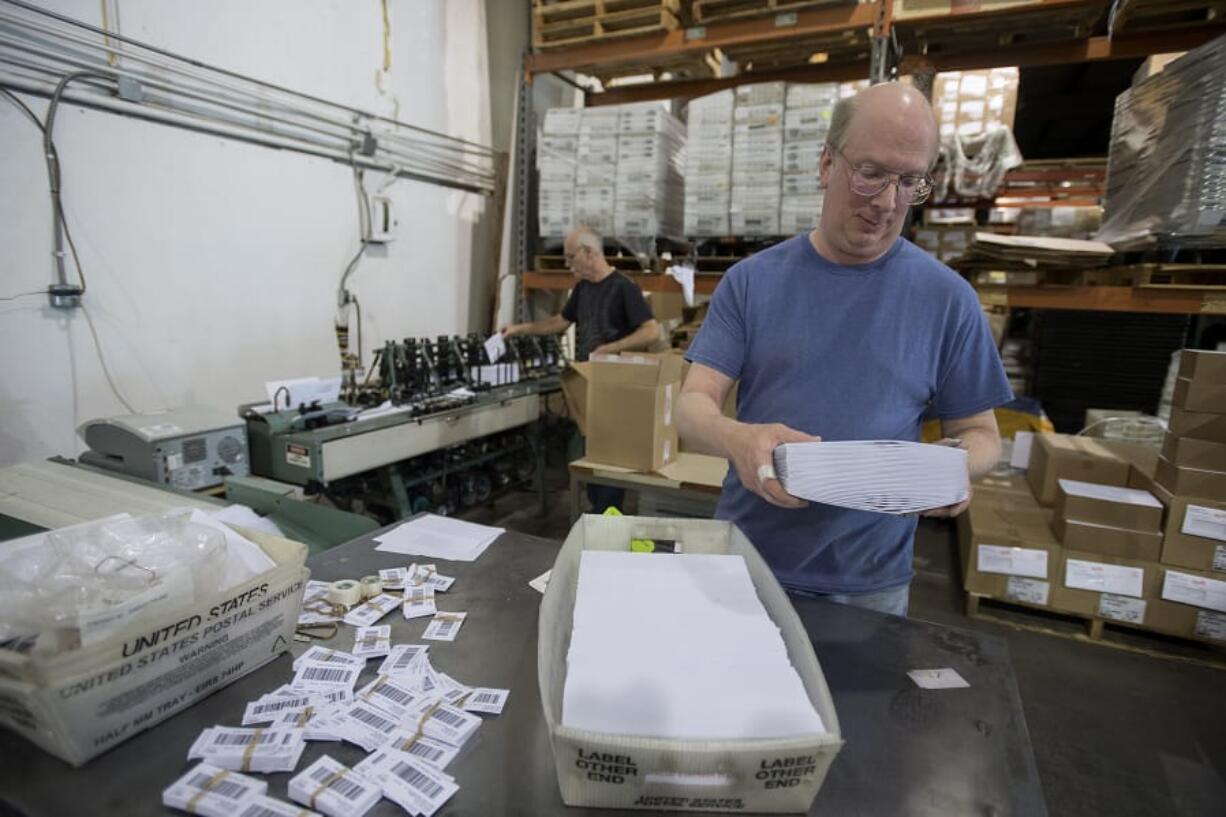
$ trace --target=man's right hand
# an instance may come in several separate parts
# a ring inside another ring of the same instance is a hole
[[[502,327],[499,331],[503,336],[507,337],[519,334],[522,332],[522,325],[518,324],[511,324]]]
[[[787,493],[776,478],[761,479],[759,473],[763,466],[769,466],[772,474],[774,466],[773,451],[779,444],[795,442],[819,442],[821,439],[790,428],[782,424],[742,424],[728,445],[730,456],[742,485],[772,504],[784,508],[804,508],[808,503]]]

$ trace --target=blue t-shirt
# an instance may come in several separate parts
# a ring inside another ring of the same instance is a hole
[[[1012,393],[975,292],[959,275],[901,237],[883,257],[866,265],[844,266],[823,259],[804,233],[738,263],[729,270],[715,292],[707,316],[685,357],[738,380],[737,419],[750,423],[780,423],[828,441],[885,439],[918,441],[922,420],[931,417],[959,420],[1011,401]],[[775,507],[743,487],[734,468],[729,468],[716,516],[736,523],[761,552],[785,587],[828,593],[871,592],[910,582],[915,519],[812,503],[800,510]]]

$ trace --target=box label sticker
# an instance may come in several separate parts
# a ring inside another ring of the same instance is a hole
[[[288,444],[286,447],[285,457],[287,464],[298,467],[311,468],[311,459],[309,451],[305,446],[294,444]]]
[[[1195,630],[1196,634],[1203,637],[1226,642],[1226,615],[1201,610],[1197,615],[1197,620]]]
[[[1226,613],[1226,581],[1217,580],[1167,569],[1161,594],[1163,599],[1205,608]]]
[[[1215,548],[1212,564],[1212,570],[1226,572],[1226,545],[1222,545]]]
[[[1047,575],[1048,554],[1046,550],[992,545],[979,543],[977,550],[977,569],[981,572],[985,572],[1045,579]]]
[[[1218,509],[1202,506],[1189,504],[1186,509],[1184,520],[1181,529],[1182,533],[1226,542],[1226,509]],[[1225,569],[1216,567],[1217,559],[1215,555],[1215,569]]]
[[[664,396],[664,412],[663,423],[665,427],[671,426],[672,412],[672,383],[665,385]]]
[[[584,774],[587,779],[596,782],[609,783],[617,785],[624,784],[628,777],[638,777],[637,763],[628,755],[586,750],[581,747],[577,749],[577,757],[575,761],[575,768]]]
[[[1046,581],[1016,576],[1010,576],[1007,581],[1005,596],[1009,599],[1044,606],[1048,604],[1050,584]]]
[[[1141,597],[1144,577],[1144,569],[1076,559],[1068,559],[1066,565],[1065,587],[1126,596]]]
[[[1147,603],[1144,599],[1134,598],[1107,593],[1103,593],[1099,600],[1098,614],[1101,618],[1135,624],[1143,624]]]

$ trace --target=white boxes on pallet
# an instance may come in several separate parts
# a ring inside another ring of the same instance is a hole
[[[742,106],[772,104],[783,104],[786,100],[786,92],[787,84],[783,82],[770,82],[738,86],[735,90],[735,99],[737,107]]]
[[[275,568],[197,603],[183,605],[151,620],[136,618],[119,633],[89,646],[47,657],[0,650],[0,723],[76,767],[82,763],[171,716],[274,659],[290,648],[308,573],[304,566],[307,548],[299,542],[242,529],[242,535],[258,544],[276,564]]]
[[[840,94],[839,83],[794,83],[788,85],[785,95],[785,103],[788,108],[821,107],[831,107],[838,101]]]
[[[735,101],[734,91],[728,90],[691,100],[687,109],[687,133],[685,181],[684,231],[687,236],[698,238],[727,235],[730,231],[729,218]]]
[[[578,133],[582,116],[583,109],[575,108],[552,108],[547,110],[543,119],[542,132],[547,135],[569,134],[573,135]]]
[[[821,194],[815,195],[784,195],[781,200],[780,211],[780,226],[783,234],[792,234],[810,230],[817,225],[820,218],[823,198]]]
[[[553,748],[562,800],[568,805],[619,808],[699,809],[708,811],[807,812],[843,742],[833,702],[810,641],[789,600],[758,553],[740,531],[727,522],[623,517],[584,516],[572,529],[555,562],[548,590],[541,604],[538,646],[538,668],[542,705]],[[826,731],[790,737],[751,740],[672,740],[649,735],[623,735],[574,729],[563,724],[563,703],[568,671],[567,652],[573,630],[581,556],[584,550],[628,550],[633,537],[676,540],[687,554],[735,554],[743,557],[758,598],[779,630],[786,653]],[[616,758],[617,769],[594,775],[589,770],[591,758]],[[773,768],[795,768],[786,787],[759,772]]]

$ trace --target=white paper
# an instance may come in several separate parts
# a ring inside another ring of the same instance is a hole
[[[1140,598],[1143,594],[1144,569],[1140,568],[1070,558],[1066,560],[1065,586],[1076,589]]]
[[[530,587],[543,595],[546,591],[551,574],[551,568],[528,583]]]
[[[1143,599],[1116,595],[1105,593],[1099,599],[1098,614],[1101,618],[1135,624],[1143,624],[1148,603]]]
[[[696,740],[774,738],[824,733],[824,727],[789,659],[778,629],[759,600],[742,557],[733,555],[649,554],[585,550],[581,558],[563,698],[563,725],[601,732]]]
[[[509,697],[509,690],[484,688],[475,688],[470,691],[462,704],[462,708],[467,711],[498,715],[502,712]]]
[[[1043,579],[1047,578],[1048,554],[1046,550],[984,544],[978,544],[977,549],[977,571],[982,572],[1021,576]]]
[[[467,615],[465,612],[438,612],[429,623],[422,637],[425,640],[454,641]]]
[[[236,503],[210,514],[213,519],[232,525],[237,525],[252,530],[277,536],[284,536],[283,531],[272,520],[260,516],[248,506]]]
[[[276,565],[260,546],[243,536],[223,522],[199,509],[193,509],[189,517],[192,522],[209,527],[223,534],[227,547],[227,565],[222,589],[229,589],[255,576],[273,569]]]
[[[1029,459],[1034,436],[1034,432],[1019,431],[1015,433],[1012,450],[1010,456],[1010,467],[1026,470],[1028,467]]]
[[[688,307],[694,307],[695,283],[695,269],[692,265],[687,264],[683,265],[670,265],[666,270],[666,274],[676,280],[681,286],[684,301]]]
[[[187,811],[187,804],[192,802],[194,813],[206,817],[232,817],[256,797],[266,795],[267,782],[236,772],[222,769],[210,763],[201,762],[163,791],[162,801],[165,806],[183,811]]]
[[[362,627],[355,629],[353,654],[361,658],[378,657],[386,656],[390,651],[390,644],[391,628],[389,624],[380,626]]]
[[[404,554],[409,554],[453,561],[475,561],[491,543],[503,533],[505,529],[465,522],[448,517],[426,514],[402,524],[376,537],[377,551]]]
[[[1180,531],[1185,534],[1218,540],[1226,542],[1226,509],[1219,509],[1203,506],[1189,504],[1186,508],[1185,516]]]
[[[1007,579],[1005,597],[1009,599],[1042,606],[1047,606],[1050,592],[1050,583],[1043,580],[1010,575]]]
[[[1226,616],[1207,611],[1198,611],[1195,629],[1196,634],[1203,637],[1226,642]]]
[[[1157,508],[1163,508],[1162,504],[1149,492],[1140,490],[1065,479],[1059,479],[1058,484],[1068,495],[1139,506]]]
[[[1168,569],[1165,575],[1162,593],[1163,599],[1205,608],[1219,612],[1226,612],[1226,581],[1218,580]]]
[[[339,401],[342,380],[340,376],[324,378],[311,377],[265,382],[265,390],[268,400],[275,405],[276,409],[296,408],[303,404],[308,405],[316,401],[322,404]],[[283,388],[288,390],[289,396],[287,401],[286,393]]]
[[[504,336],[500,333],[495,333],[487,338],[484,344],[484,349],[490,364],[497,364],[506,352],[506,344]]]
[[[384,593],[369,599],[361,605],[352,609],[344,616],[343,621],[347,624],[362,627],[372,626],[386,615],[399,607],[403,598]]]
[[[944,689],[967,688],[971,685],[958,673],[953,668],[940,668],[938,669],[920,669],[908,671],[907,674],[917,686],[923,689]]]
[[[432,616],[437,612],[434,588],[429,586],[420,586],[416,587],[408,587],[404,592],[402,610],[405,619],[411,619]]]
[[[785,490],[799,498],[836,506],[893,514],[906,514],[954,505],[966,499],[969,494],[967,451],[957,447],[886,440],[802,443],[789,443],[778,446],[774,453],[775,470]]]

